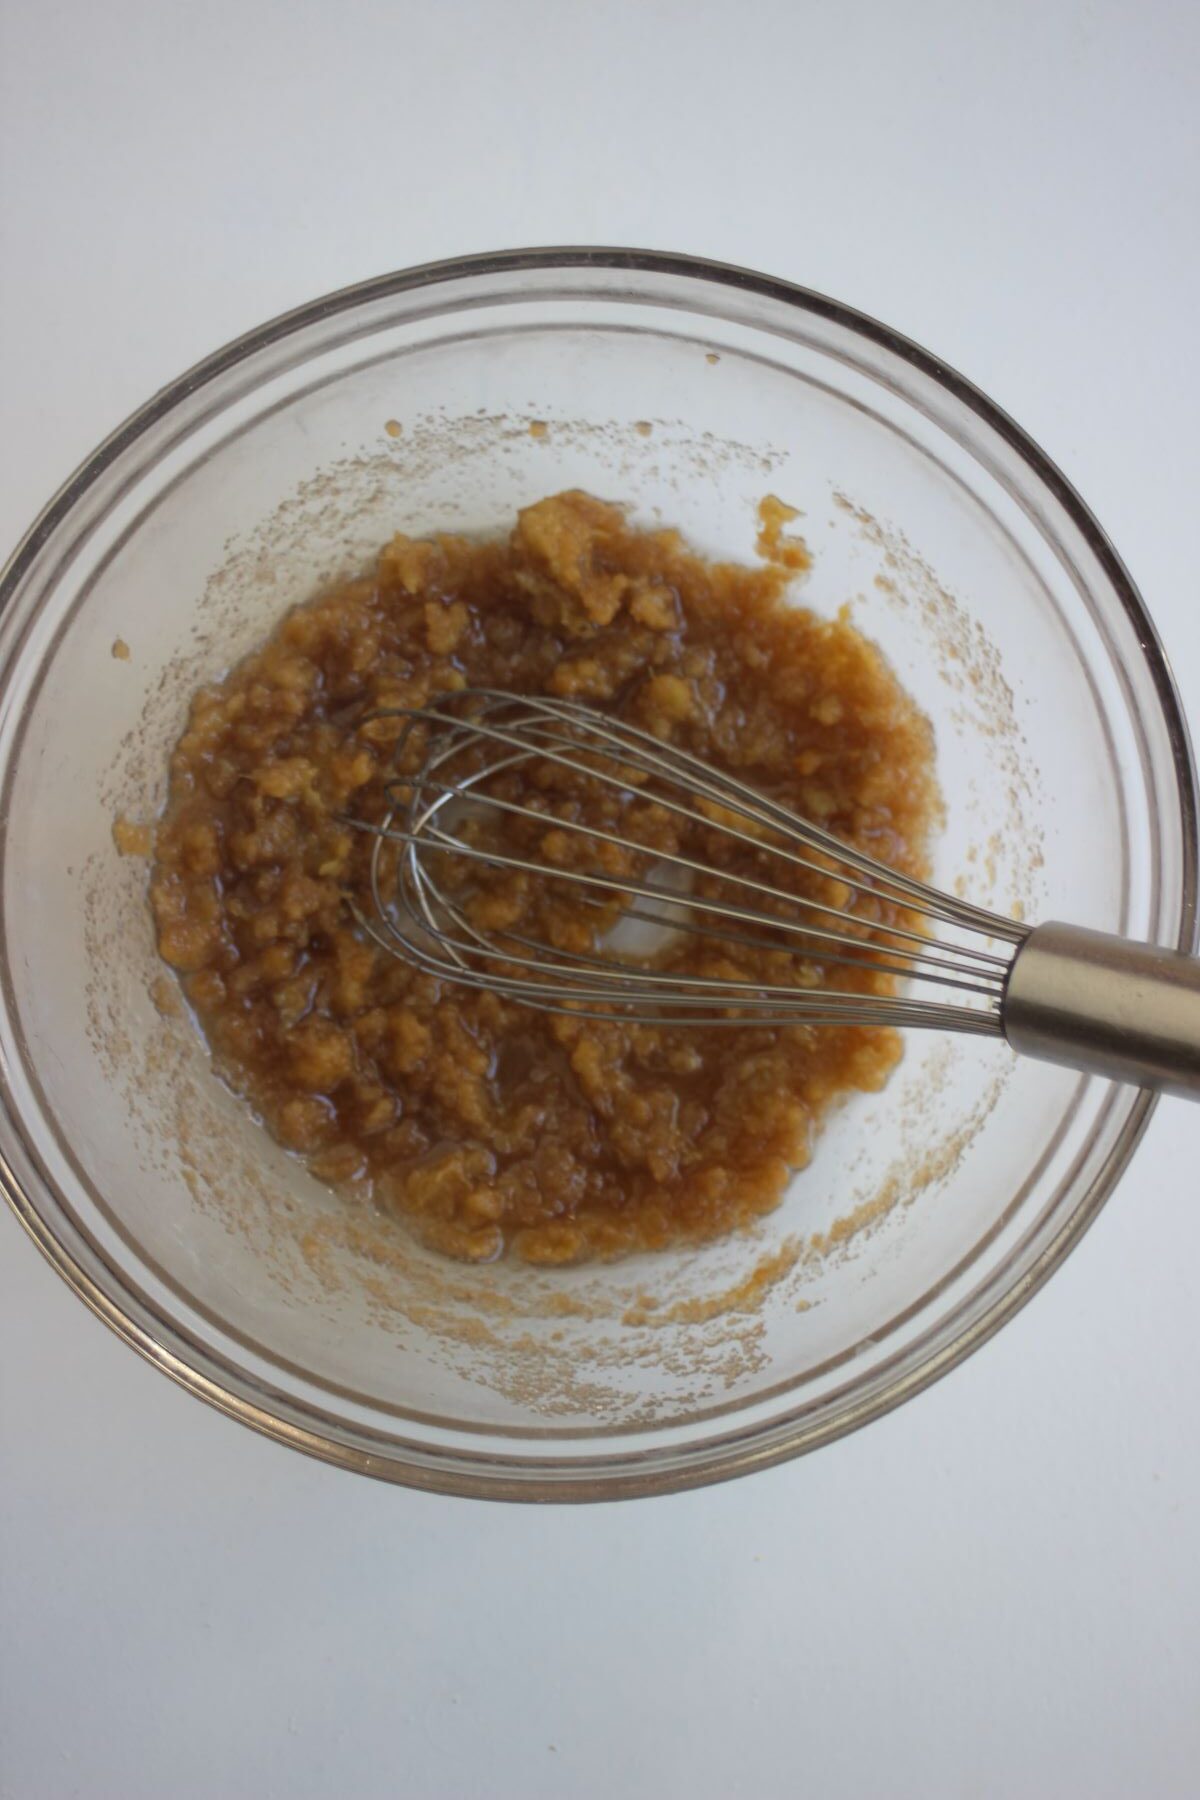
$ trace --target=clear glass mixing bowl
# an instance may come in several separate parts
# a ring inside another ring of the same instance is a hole
[[[987,902],[1193,948],[1197,802],[1185,726],[1153,625],[1111,546],[1064,478],[1006,416],[936,359],[865,317],[816,295],[742,271],[664,254],[560,249],[492,255],[391,275],[300,308],[221,351],[156,397],[97,450],[38,519],[3,575],[0,652],[3,815],[0,1177],[33,1239],[88,1304],[159,1367],[236,1418],[347,1468],[457,1493],[539,1499],[638,1495],[731,1476],[817,1446],[894,1406],[958,1362],[1017,1310],[1069,1251],[1114,1185],[1153,1108],[1148,1095],[1015,1060],[1004,1045],[915,1034],[887,1092],[854,1101],[829,1125],[814,1160],[758,1234],[671,1256],[587,1270],[460,1269],[427,1257],[315,1184],[214,1080],[195,1032],[162,985],[145,904],[145,862],[116,855],[113,818],[153,816],[190,691],[243,653],[283,610],[335,575],[360,569],[394,529],[502,529],[522,503],[576,484],[677,524],[706,552],[752,556],[755,502],[769,490],[800,507],[815,565],[801,598],[829,613],[846,602],[935,720],[947,812],[936,877]]]

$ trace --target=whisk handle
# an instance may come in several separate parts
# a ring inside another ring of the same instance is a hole
[[[1035,928],[1018,952],[1008,977],[1002,1011],[1004,1031],[1016,1052],[1137,1085],[1200,1100],[1200,959],[1096,931],[1050,922]]]

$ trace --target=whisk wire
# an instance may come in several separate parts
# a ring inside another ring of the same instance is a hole
[[[802,910],[838,918],[845,917],[845,910],[730,871],[716,871],[695,859],[662,849],[649,852],[647,845],[582,821],[550,816],[520,804],[489,795],[488,806],[495,811],[524,818],[632,852],[653,855],[657,863],[734,884]],[[661,889],[639,889],[624,879],[611,875],[586,876],[542,864],[522,863],[502,852],[473,850],[434,826],[426,834],[444,848],[482,857],[490,863],[535,871],[551,880],[559,876],[610,889],[619,883],[625,892],[659,895]],[[934,953],[928,937],[894,924],[886,926],[887,949],[934,967],[957,968],[955,963]],[[744,909],[736,909],[740,918],[821,941],[862,947],[864,938]],[[1002,980],[1007,960],[971,946],[961,946],[958,953]],[[475,775],[457,785],[423,782],[421,791],[432,790],[451,798],[469,794],[481,775]],[[825,875],[830,871],[779,850],[790,863]],[[421,842],[423,834],[387,832],[392,841]],[[870,892],[864,884],[842,883],[862,893]],[[916,947],[912,950],[892,945],[893,938]],[[704,903],[692,894],[690,904],[705,910]],[[756,843],[748,834],[735,833],[747,843]]]
[[[1024,934],[1021,926],[885,867],[724,772],[715,770],[679,747],[664,743],[639,727],[595,713],[575,703],[537,697],[527,718],[519,717],[506,727],[486,723],[486,713],[472,719],[469,726],[436,706],[411,710],[411,717],[448,726],[448,741],[430,767],[438,767],[459,750],[466,741],[485,739],[513,746],[519,754],[508,762],[486,768],[481,774],[491,774],[520,762],[545,759],[617,790],[628,789],[629,781],[563,754],[560,742],[540,724],[539,713],[622,745],[622,762],[661,779],[663,767],[673,767],[716,806],[729,806],[730,797],[745,815],[797,841],[826,853],[842,866],[837,878],[852,888],[908,902],[929,916],[1019,942]],[[761,848],[761,841],[731,825],[696,812],[669,795],[655,793],[655,803],[680,816]],[[774,846],[774,853],[813,873],[829,874],[821,865]],[[515,698],[496,690],[475,689],[460,694],[485,695],[499,705]],[[849,879],[843,871],[850,868],[868,879],[862,882]],[[612,758],[612,747],[599,744],[600,753]],[[652,756],[640,748],[641,742],[653,746]],[[393,709],[396,716],[410,709]],[[542,748],[529,749],[529,740]]]
[[[389,809],[381,821],[347,820],[375,837],[369,871],[375,919],[355,913],[371,940],[435,977],[583,1018],[623,1017],[647,1024],[936,1024],[974,1033],[997,1034],[1007,973],[1027,928],[886,867],[741,781],[636,726],[568,700],[474,688],[424,708],[389,708],[371,716],[403,719],[385,795]],[[433,873],[431,859],[445,855],[568,886],[584,904],[715,944],[775,952],[795,981],[682,970],[671,957],[621,954],[606,936],[590,950],[566,949],[510,926],[480,927]],[[645,798],[653,807],[781,867],[838,883],[845,903],[795,892],[739,870],[716,867],[677,848],[657,847],[554,807],[556,770],[595,793]],[[468,841],[454,822],[454,808],[558,831],[654,867],[641,877],[604,867],[568,868],[494,844]],[[825,965],[941,989],[932,998],[815,985]],[[529,767],[542,770],[549,790],[545,809],[493,791],[497,781]],[[915,923],[869,919],[853,910],[867,900],[905,912]],[[946,940],[914,927],[919,918],[986,941]],[[687,885],[673,888],[650,878],[658,869]],[[724,897],[730,886],[760,904]]]

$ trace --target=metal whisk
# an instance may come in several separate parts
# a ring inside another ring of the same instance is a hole
[[[401,719],[383,819],[349,821],[376,836],[369,863],[374,915],[358,919],[377,945],[444,981],[492,991],[535,1008],[659,1025],[898,1025],[1005,1037],[1018,1052],[1162,1090],[1200,1096],[1200,960],[1081,928],[1051,923],[1031,928],[898,873],[737,779],[641,728],[570,700],[469,688],[426,707],[374,715]],[[471,869],[504,870],[542,893],[570,893],[597,921],[584,949],[569,935],[530,931],[521,915],[493,917],[472,904]],[[736,955],[739,948],[769,952],[770,979],[681,968],[671,945]],[[657,819],[702,832],[705,857],[640,842],[628,820],[650,806]],[[547,830],[581,854],[549,860],[539,847]],[[737,851],[738,869],[721,868],[721,850]],[[856,989],[863,975],[890,979]]]

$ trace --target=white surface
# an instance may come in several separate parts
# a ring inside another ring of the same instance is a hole
[[[1193,1795],[1200,1777],[1199,1111],[1165,1104],[1119,1193],[1074,1258],[1012,1326],[953,1376],[895,1415],[813,1458],[721,1489],[620,1507],[537,1511],[440,1500],[355,1480],[260,1440],[171,1387],[89,1317],[5,1215],[0,1221],[0,1791],[7,1800],[91,1796],[411,1796],[900,1797]],[[590,241],[677,248],[747,263],[828,291],[906,330],[977,380],[1056,456],[1112,533],[1163,630],[1193,719],[1200,719],[1200,615],[1196,610],[1200,273],[1200,15],[1189,0],[964,5],[737,2],[583,7],[552,0],[442,4],[228,0],[193,6],[0,3],[0,541],[6,550],[69,468],[150,391],[221,341],[295,302],[391,266],[508,243]]]

